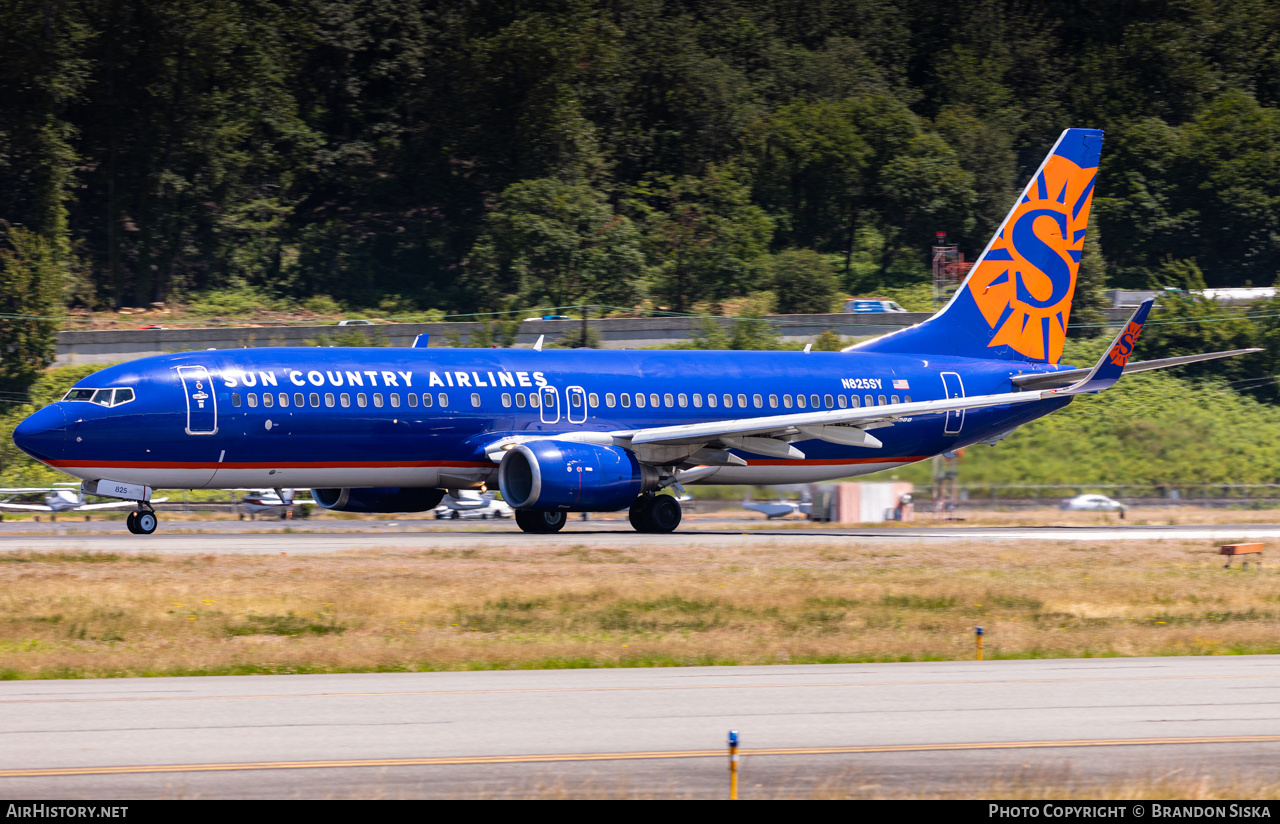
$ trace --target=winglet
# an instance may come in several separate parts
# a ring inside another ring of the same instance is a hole
[[[1084,378],[1066,387],[1045,391],[1044,395],[1073,395],[1082,393],[1102,391],[1111,387],[1119,380],[1136,344],[1155,299],[1149,298],[1142,303],[1130,318],[1126,325],[1117,335],[1101,358]]]
[[[429,333],[423,333],[418,335],[417,335],[412,345],[412,348],[428,348],[430,336]]]

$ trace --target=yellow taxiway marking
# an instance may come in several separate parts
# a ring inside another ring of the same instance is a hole
[[[627,753],[575,753],[486,756],[364,759],[121,766],[16,769],[0,771],[0,778],[21,778],[59,776],[301,769],[462,765],[671,759],[725,757],[725,749],[633,752]],[[744,751],[744,755],[821,755],[936,751],[1095,747],[1280,742],[1280,735],[1256,735],[1252,736],[1203,736],[1158,738],[1103,739],[884,745],[825,747],[763,748]]]
[[[551,693],[673,691],[868,687],[905,686],[944,686],[968,684],[1035,684],[1149,681],[1223,680],[1240,679],[1280,679],[1280,673],[1257,674],[1190,676],[1130,676],[1116,677],[973,679],[918,681],[819,682],[809,683],[678,685],[648,685],[640,686],[435,690],[413,691],[320,693],[181,696],[132,696],[89,698],[58,698],[0,699],[0,704],[136,702],[223,700],[270,700],[314,698],[381,697],[451,695],[487,695]]]

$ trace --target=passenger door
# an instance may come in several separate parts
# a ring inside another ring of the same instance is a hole
[[[550,386],[545,386],[540,389],[540,403],[539,408],[541,420],[544,424],[554,424],[560,421],[559,391],[555,388]]]
[[[588,404],[587,394],[581,386],[571,386],[566,389],[566,397],[567,401],[566,416],[569,423],[576,424],[586,423]]]
[[[206,368],[202,366],[183,366],[176,369],[183,385],[187,408],[187,422],[185,431],[189,435],[212,435],[217,433],[216,397]]]
[[[960,375],[955,372],[942,372],[941,376],[943,381],[946,399],[965,398],[963,385]],[[954,410],[947,412],[944,427],[944,435],[958,435],[961,431],[964,422],[965,410]]]

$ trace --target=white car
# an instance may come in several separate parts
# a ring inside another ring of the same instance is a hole
[[[1083,494],[1071,499],[1063,500],[1060,504],[1060,509],[1066,511],[1118,511],[1123,512],[1127,507],[1123,504],[1106,496],[1098,494]]]

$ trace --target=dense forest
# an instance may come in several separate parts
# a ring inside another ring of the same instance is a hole
[[[1271,285],[1280,265],[1280,4],[1264,0],[1219,4],[1203,0],[703,0],[432,0],[10,0],[0,5],[0,219],[7,238],[0,261],[9,311],[50,315],[61,305],[106,308],[185,299],[222,290],[401,311],[473,312],[516,306],[652,303],[681,311],[771,289],[782,311],[824,310],[835,296],[923,282],[934,231],[943,231],[973,257],[1057,134],[1068,125],[1107,129],[1082,296],[1086,303],[1103,284],[1143,287],[1189,270],[1210,285]]]

